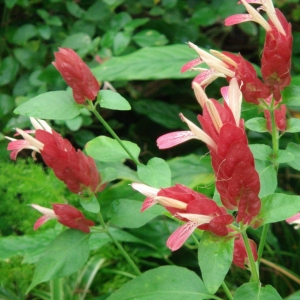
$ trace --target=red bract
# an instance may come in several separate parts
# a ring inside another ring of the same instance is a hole
[[[65,183],[72,192],[77,193],[81,193],[88,187],[93,193],[101,191],[105,188],[105,185],[101,185],[101,179],[96,166],[95,162],[91,157],[87,156],[79,150],[75,150],[68,140],[64,139],[56,132],[53,129],[51,133],[42,130],[37,130],[35,136],[37,140],[44,144],[43,149],[40,151],[43,159],[48,166],[53,169],[56,176]]]
[[[56,219],[62,224],[70,228],[77,229],[83,232],[87,233],[91,232],[89,227],[96,225],[93,221],[86,219],[82,212],[74,207],[67,204],[52,204],[53,210],[48,208],[43,207],[35,204],[30,205],[44,215],[38,219],[34,225],[34,230],[38,229],[42,225],[46,222],[51,219]]]
[[[266,36],[265,43],[262,56],[262,65],[261,69],[262,73],[265,83],[269,86],[274,97],[278,102],[281,98],[280,91],[290,84],[291,78],[290,72],[291,70],[292,41],[291,26],[280,11],[276,8],[276,14],[277,18],[281,25],[283,29],[285,34],[281,33],[272,22],[273,21],[269,20],[269,24],[272,30],[267,31]]]
[[[83,61],[77,54],[76,52],[71,49],[65,48],[59,48],[59,51],[55,53],[55,57],[56,61],[52,63],[60,73],[68,85],[72,88],[73,92],[73,97],[77,103],[82,104],[86,101],[86,98],[90,100],[95,100],[96,97],[100,88],[100,86],[97,80],[92,73],[88,67]]]
[[[233,264],[243,269],[245,269],[245,265],[249,265],[249,261],[244,242],[241,236],[239,238],[234,241],[234,247],[233,260]],[[250,246],[254,259],[254,261],[256,261],[258,257],[257,252],[257,248],[256,244],[253,240],[249,239]]]

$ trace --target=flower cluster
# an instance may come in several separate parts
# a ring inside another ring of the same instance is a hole
[[[64,139],[45,122],[45,121],[32,118],[31,119],[32,124],[36,130],[29,131],[26,132],[20,129],[16,129],[18,133],[23,136],[24,140],[18,140],[11,138],[7,138],[11,140],[7,149],[12,151],[10,155],[11,159],[16,159],[18,153],[23,149],[31,149],[35,152],[39,152],[47,166],[53,169],[56,176],[65,183],[71,192],[80,194],[87,190],[94,193],[102,191],[105,187],[105,185],[101,183],[101,178],[99,174],[94,160],[79,150],[75,150],[68,140]],[[28,133],[35,133],[35,137],[32,136]]]
[[[240,118],[240,109],[242,96],[235,78],[230,81],[229,87],[222,88],[222,93],[225,100],[223,105],[213,99],[208,99],[200,85],[194,82],[193,85],[196,97],[203,109],[203,115],[198,115],[198,120],[202,126],[203,130],[181,115],[182,120],[186,122],[191,131],[185,131],[169,133],[158,138],[157,143],[160,149],[168,148],[193,138],[199,139],[206,143],[211,153],[212,163],[216,178],[216,187],[221,197],[222,204],[228,209],[238,211],[236,221],[249,224],[254,216],[258,214],[261,204],[258,196],[260,189],[260,183],[258,174],[255,169],[253,156],[249,148],[243,122]]]
[[[188,44],[198,53],[199,58],[192,61],[183,66],[182,72],[192,69],[201,71],[201,73],[193,80],[204,88],[217,77],[226,77],[228,81],[232,78],[236,78],[240,86],[245,101],[263,106],[268,129],[271,130],[271,126],[270,109],[272,105],[275,110],[275,118],[276,126],[279,130],[284,131],[286,127],[286,109],[285,105],[281,104],[281,91],[290,84],[291,78],[290,72],[291,66],[292,41],[291,26],[279,10],[275,9],[271,0],[262,1],[262,0],[253,1],[241,0],[240,2],[244,5],[249,14],[239,14],[228,17],[224,24],[228,26],[248,21],[255,21],[264,27],[266,31],[266,37],[262,55],[261,73],[263,77],[263,81],[258,78],[254,67],[239,54],[238,55],[226,52],[221,53],[214,50],[210,50],[210,54],[191,43]],[[259,10],[266,11],[268,18],[268,22],[248,3],[260,4]],[[195,67],[204,62],[211,68],[208,70]]]

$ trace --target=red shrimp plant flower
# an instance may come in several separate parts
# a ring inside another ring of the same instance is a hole
[[[132,187],[147,197],[142,206],[142,211],[157,203],[163,206],[176,218],[186,223],[179,227],[176,231],[172,233],[167,242],[167,246],[173,251],[178,250],[185,242],[194,231],[197,228],[211,232],[219,236],[226,236],[229,232],[227,226],[231,224],[234,220],[233,216],[227,213],[223,207],[219,207],[215,202],[204,195],[196,192],[183,185],[177,184],[174,186],[168,188],[156,189],[140,183],[133,183]]]
[[[32,207],[44,215],[36,221],[34,225],[34,230],[36,230],[42,225],[46,222],[51,219],[57,219],[58,222],[70,228],[77,229],[83,232],[88,233],[90,232],[90,227],[96,224],[91,220],[86,219],[82,212],[70,205],[66,204],[62,204],[54,203],[52,205],[53,209],[46,208],[36,204],[31,204]]]
[[[18,128],[16,130],[24,139],[23,141],[13,140],[9,143],[7,149],[12,151],[11,158],[15,160],[17,153],[24,148],[28,148],[40,153],[44,161],[48,167],[52,168],[56,176],[65,183],[71,192],[80,194],[87,190],[93,193],[102,191],[106,185],[101,183],[101,177],[97,169],[95,162],[91,157],[87,156],[81,151],[74,148],[68,140],[63,138],[44,121],[32,118],[31,121],[36,130],[34,130],[35,138],[28,133]]]
[[[96,97],[100,88],[100,86],[97,80],[94,76],[89,68],[83,60],[79,56],[74,50],[67,48],[59,48],[59,51],[55,53],[55,62],[52,63],[60,73],[68,85],[72,88],[73,92],[73,96],[75,100],[78,104],[83,104],[88,99],[93,101]]]

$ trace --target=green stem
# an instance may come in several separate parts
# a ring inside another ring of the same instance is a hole
[[[63,282],[63,278],[57,278],[59,279],[54,279],[50,280],[50,299],[53,300],[59,300],[64,299]]]
[[[269,224],[265,224],[263,227],[262,234],[261,236],[259,245],[258,250],[258,258],[257,262],[259,266],[260,262],[262,256],[266,241],[268,231],[269,227]]]
[[[89,107],[90,109],[94,114],[97,118],[107,130],[112,136],[121,146],[127,153],[134,162],[137,165],[141,164],[140,163],[132,154],[122,141],[109,125],[102,117],[98,112],[91,102],[90,100],[89,102]]]
[[[270,109],[271,123],[272,128],[271,132],[272,140],[273,159],[276,159],[278,155],[279,147],[279,132],[276,126],[275,117],[274,99],[273,97]],[[263,229],[259,245],[258,252],[258,266],[263,253],[263,252],[265,245],[268,231],[269,227],[269,224],[264,224]],[[276,172],[278,172],[278,167],[279,167],[277,162],[273,161],[274,169],[275,167]]]
[[[233,300],[233,299],[232,295],[225,282],[224,280],[222,284],[223,289],[229,300]]]
[[[242,236],[245,246],[248,257],[249,262],[250,264],[250,268],[252,276],[253,282],[260,283],[256,265],[254,259],[253,255],[248,238],[247,234],[245,230],[242,231]],[[243,226],[241,223],[241,227]]]
[[[113,236],[109,231],[106,225],[100,212],[99,211],[98,216],[99,220],[102,227],[105,233],[106,233],[116,246],[132,268],[136,274],[137,275],[141,275],[141,273],[140,271],[135,264],[128,254],[122,246]]]

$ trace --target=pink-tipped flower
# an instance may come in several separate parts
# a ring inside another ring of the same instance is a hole
[[[95,100],[96,97],[100,88],[100,86],[97,80],[92,73],[88,67],[78,55],[74,50],[67,48],[59,48],[59,51],[55,53],[55,62],[52,63],[60,73],[68,85],[72,88],[73,92],[73,96],[76,102],[80,104],[85,103],[86,99]]]
[[[249,261],[247,253],[244,242],[241,236],[240,236],[234,241],[234,245],[233,264],[234,264],[240,268],[244,269],[249,265]],[[253,255],[254,261],[257,261],[258,256],[257,253],[257,248],[256,244],[253,240],[249,239],[250,247]]]
[[[75,150],[68,140],[64,139],[48,125],[44,125],[45,121],[39,120],[39,124],[35,119],[31,119],[36,129],[35,133],[35,137],[33,137],[21,129],[17,129],[17,132],[23,137],[25,141],[21,140],[20,144],[25,144],[25,142],[30,145],[30,149],[34,149],[35,151],[40,153],[45,163],[51,168],[52,168],[56,176],[65,183],[72,193],[83,193],[86,189],[94,193],[102,191],[106,185],[101,183],[101,178],[99,174],[94,160],[79,150]],[[20,148],[15,151],[11,145],[7,149],[12,149],[14,158],[16,151],[20,151]],[[17,145],[16,141],[12,141],[13,145]],[[40,125],[41,121],[44,127]]]
[[[74,207],[67,204],[60,204],[56,204],[52,204],[53,209],[46,208],[35,204],[30,205],[44,215],[38,219],[34,225],[34,230],[36,230],[42,225],[46,222],[51,219],[57,219],[58,222],[70,228],[77,229],[83,232],[87,233],[91,232],[89,227],[96,225],[93,221],[86,219],[82,212]]]
[[[300,213],[298,213],[293,216],[287,219],[286,220],[287,223],[289,224],[293,224],[296,226],[293,228],[298,229],[300,228]]]
[[[163,206],[176,218],[187,223],[180,227],[168,238],[167,245],[172,251],[179,249],[193,232],[197,228],[211,232],[219,236],[225,236],[229,233],[227,226],[233,222],[234,218],[226,212],[224,208],[218,206],[215,202],[204,195],[196,192],[182,185],[178,184],[171,187],[158,190],[139,183],[133,183],[132,187],[143,194],[147,197],[142,206],[142,211],[157,203]]]
[[[228,17],[225,21],[225,25],[228,26],[248,21],[255,21],[265,28],[266,32],[266,36],[265,43],[262,55],[262,65],[261,69],[264,81],[264,83],[270,91],[274,98],[279,101],[281,97],[280,91],[290,84],[291,78],[290,72],[291,68],[292,41],[291,26],[287,21],[282,13],[277,9],[275,9],[271,0],[264,1],[262,0],[252,1],[242,0],[239,2],[244,5],[248,12],[248,14],[241,14]],[[268,17],[268,22],[263,18],[256,9],[255,9],[248,3],[258,4],[262,5],[257,9],[266,12]]]

